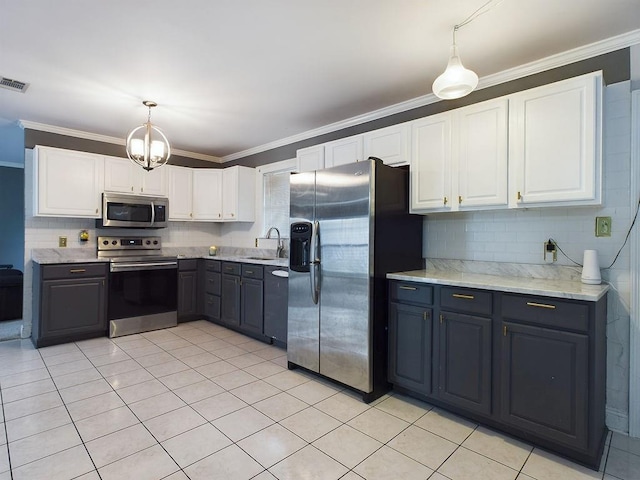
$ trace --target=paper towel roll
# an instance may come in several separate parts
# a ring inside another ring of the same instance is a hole
[[[581,281],[586,284],[601,284],[601,277],[597,254],[597,250],[584,250],[583,265]]]

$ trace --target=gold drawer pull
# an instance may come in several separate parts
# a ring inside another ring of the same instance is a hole
[[[475,298],[474,295],[458,294],[454,294],[456,293],[452,294],[452,297],[456,298],[465,299],[473,299]]]
[[[543,308],[550,309],[554,309],[557,307],[554,305],[537,303],[535,302],[527,302],[527,305],[533,307]]]
[[[252,274],[255,272],[248,270],[246,270],[246,273],[248,274]]]
[[[71,269],[70,268],[69,273],[74,274],[81,273],[85,273],[86,271],[86,269]]]
[[[414,291],[418,290],[417,289],[416,287],[406,286],[403,285],[399,286],[399,289]]]

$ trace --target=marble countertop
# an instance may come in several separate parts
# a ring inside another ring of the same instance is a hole
[[[195,259],[199,258],[257,264],[269,266],[288,267],[288,258],[275,258],[275,251],[264,249],[220,247],[218,255],[214,256],[208,256],[208,247],[168,247],[163,249],[162,254],[170,256],[175,256],[179,259]],[[39,264],[82,263],[107,262],[110,259],[98,258],[95,249],[91,248],[46,248],[32,250],[32,262]]]
[[[520,277],[515,276],[493,275],[455,271],[448,271],[437,269],[418,270],[386,274],[388,279],[464,287],[488,290],[497,290],[507,292],[588,301],[596,301],[606,294],[610,287],[606,284],[594,285],[587,285],[573,279]]]

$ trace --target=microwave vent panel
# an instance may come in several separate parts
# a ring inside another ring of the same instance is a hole
[[[0,87],[4,88],[21,93],[24,93],[27,89],[30,84],[23,82],[5,77],[0,77]]]

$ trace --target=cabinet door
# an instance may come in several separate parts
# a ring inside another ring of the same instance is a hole
[[[448,312],[442,312],[440,316],[439,335],[439,384],[438,396],[444,401],[480,413],[491,414],[491,331],[492,319]]]
[[[411,203],[411,211],[419,212],[426,210],[442,211],[450,209],[451,201],[451,140],[452,116],[449,112],[432,116],[412,122],[412,151],[410,171]]]
[[[242,277],[241,290],[241,320],[240,325],[241,329],[258,334],[263,334],[264,314],[264,308],[263,281],[255,279]]]
[[[101,197],[104,181],[104,160],[102,156],[67,150],[39,146],[35,148],[34,165],[35,170],[34,201],[34,216],[60,216],[84,218],[96,218],[100,217]]]
[[[508,139],[507,135],[508,103],[507,99],[500,99],[480,103],[461,109],[457,112],[459,139],[458,168],[459,208],[472,207],[490,207],[507,206],[508,200]]]
[[[223,219],[226,221],[232,221],[251,222],[255,221],[255,169],[247,167],[237,166],[223,169],[222,186],[222,201]]]
[[[349,137],[324,144],[325,153],[324,162],[326,168],[357,162],[363,159],[363,139],[361,135]]]
[[[135,165],[129,160],[107,156],[104,160],[104,190],[109,191],[133,194],[134,193],[139,193],[139,181],[137,173],[134,169]],[[142,171],[142,167],[137,167]]]
[[[394,303],[390,303],[389,320],[389,382],[404,387],[413,391],[427,395],[431,394],[432,344],[432,309]]]
[[[223,322],[230,325],[239,326],[240,322],[240,277],[233,275],[222,274],[221,293],[221,318]]]
[[[40,330],[39,339],[45,340],[52,337],[69,336],[94,332],[106,332],[107,326],[106,318],[105,287],[105,278],[87,278],[80,280],[46,280],[42,282]]]
[[[161,168],[168,168],[168,187],[169,209],[169,220],[188,220],[192,219],[192,172],[191,168],[173,166]]]
[[[600,127],[600,102],[601,74],[590,74],[522,92],[511,97],[510,154],[514,178],[514,191],[510,192],[513,205],[527,206],[538,203],[581,204],[601,204]]]
[[[197,315],[198,311],[197,304],[197,271],[180,271],[178,274],[178,298],[177,315],[179,319],[183,319]]]
[[[572,447],[587,448],[587,424],[588,372],[589,364],[587,335],[503,322],[501,370],[501,417],[504,422],[526,431]]]
[[[264,280],[264,334],[268,337],[284,343],[287,343],[288,296],[288,278],[274,275],[273,271],[283,271],[278,267],[266,267],[264,271],[265,275]]]
[[[222,220],[222,197],[223,181],[222,183],[223,170],[219,169],[193,169],[193,218],[197,220]]]
[[[151,171],[147,171],[136,165],[131,165],[139,170],[140,193],[145,195],[162,196],[167,196],[168,193],[167,188],[167,171],[166,167],[159,167]]]
[[[372,156],[382,159],[384,164],[393,166],[406,165],[410,163],[411,131],[411,127],[410,123],[404,123],[365,133],[363,136],[364,146],[364,153],[363,158],[366,159]]]
[[[318,145],[297,150],[296,156],[297,164],[297,172],[303,172],[319,170],[324,168],[324,145]]]

